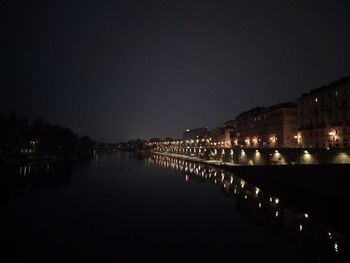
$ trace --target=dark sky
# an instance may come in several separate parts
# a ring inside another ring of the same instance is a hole
[[[265,1],[178,1],[61,1],[12,1],[0,1],[1,29],[1,80],[0,113],[14,111],[32,118],[41,116],[53,123],[68,126],[81,135],[86,134],[98,140],[116,141],[139,137],[143,138],[172,136],[179,137],[184,129],[201,126],[216,127],[242,111],[259,105],[264,106],[296,99],[301,93],[328,83],[350,74],[350,1]]]

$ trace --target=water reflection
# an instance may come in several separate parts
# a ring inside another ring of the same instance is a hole
[[[177,170],[184,178],[187,183],[194,182],[208,182],[217,185],[223,192],[226,196],[233,196],[238,210],[252,220],[267,227],[279,236],[304,251],[309,262],[348,262],[350,259],[349,249],[350,245],[348,238],[313,220],[311,215],[306,211],[299,211],[286,207],[282,200],[265,192],[261,189],[240,178],[234,174],[216,167],[158,155],[151,155],[144,159],[147,165],[160,166]]]
[[[44,186],[59,186],[63,185],[66,186],[70,184],[71,177],[75,169],[79,166],[84,166],[88,164],[90,160],[84,160],[80,161],[74,160],[57,160],[53,161],[39,161],[27,162],[17,165],[1,166],[1,173],[2,175],[0,179],[1,187],[1,193],[5,200],[9,195],[14,194],[19,189],[26,187],[36,188],[40,189]]]

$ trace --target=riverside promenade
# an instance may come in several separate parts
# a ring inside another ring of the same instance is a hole
[[[163,154],[164,153],[174,157],[188,159],[194,161],[208,161],[212,164],[237,165],[288,165],[303,164],[307,165],[316,164],[350,164],[350,148],[247,148],[237,147],[229,148],[217,147],[187,146],[159,145],[151,151]]]

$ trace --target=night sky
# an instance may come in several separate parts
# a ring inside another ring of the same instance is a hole
[[[183,129],[204,126],[213,128],[234,117],[239,113],[256,106],[266,106],[280,102],[293,101],[303,93],[350,74],[350,1],[247,1],[150,1],[52,1],[12,1],[0,1],[1,41],[1,80],[0,113],[15,111],[32,119],[40,116],[53,123],[67,126],[80,135],[86,134],[98,140],[111,141],[127,140],[131,138],[180,137]]]

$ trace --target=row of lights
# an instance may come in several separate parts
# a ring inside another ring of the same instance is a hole
[[[223,141],[216,142],[211,139],[213,138],[206,138],[208,139],[201,138],[203,139],[199,139],[193,140],[194,139],[188,140],[172,141],[168,141],[157,143],[154,144],[167,144],[165,145],[172,144],[181,144],[185,143],[188,144],[201,143],[199,142],[205,143],[216,146],[217,145],[231,145],[231,142]],[[249,146],[251,143],[255,145],[262,140],[260,139],[262,138],[255,137],[251,139],[248,136],[245,140],[245,143]],[[297,140],[299,145],[302,141],[302,137],[301,133],[299,133],[293,137]],[[279,139],[275,136],[270,136],[269,139],[270,143],[275,143]],[[336,130],[331,130],[328,134],[328,135],[333,137],[333,140],[337,134]],[[234,145],[238,145],[238,141],[236,138],[234,141]]]

